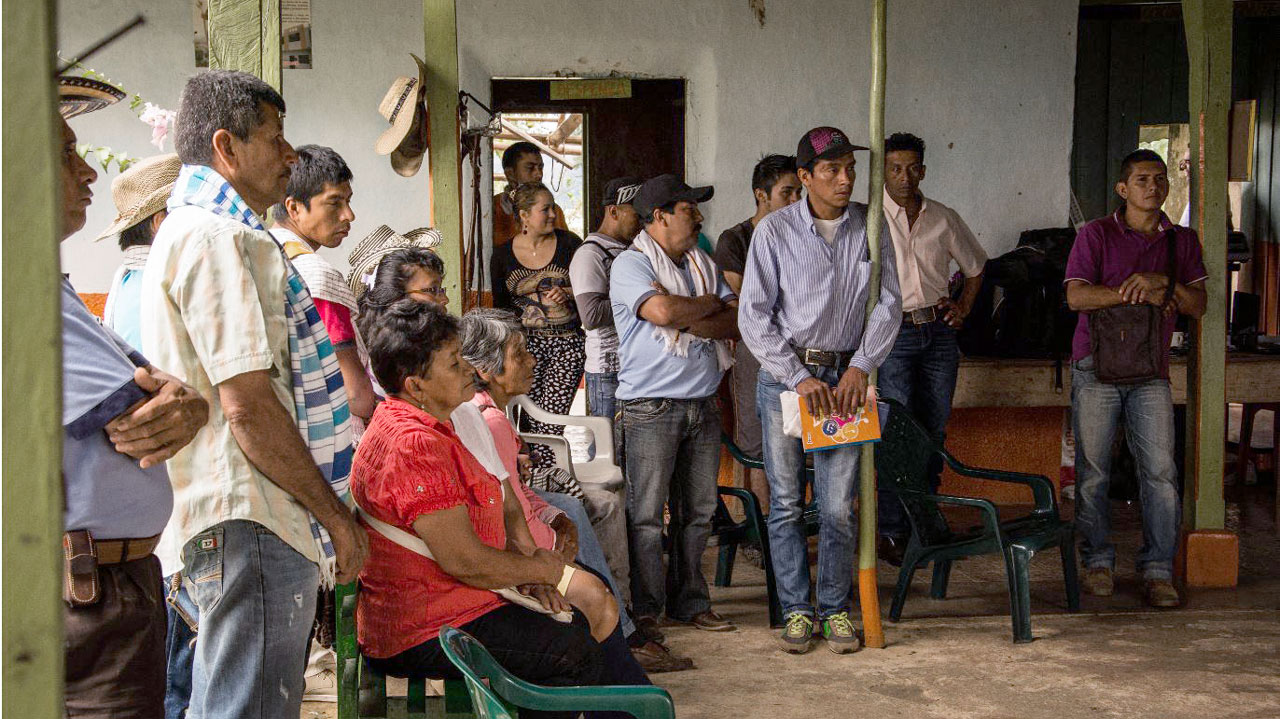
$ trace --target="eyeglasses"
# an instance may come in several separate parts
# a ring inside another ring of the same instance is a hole
[[[418,289],[406,290],[406,294],[410,295],[423,293],[435,296],[443,296],[447,294],[447,290],[442,287],[430,287]]]

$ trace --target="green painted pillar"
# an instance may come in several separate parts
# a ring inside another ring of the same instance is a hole
[[[424,44],[423,58],[426,66],[426,83],[429,123],[429,154],[431,223],[441,234],[443,241],[437,252],[447,267],[445,286],[452,306],[460,313],[464,305],[461,279],[463,270],[461,188],[460,133],[457,109],[459,88],[456,10],[455,0],[423,0]]]
[[[1195,340],[1188,367],[1186,487],[1184,501],[1184,523],[1189,531],[1219,529],[1225,526],[1223,483],[1225,396],[1226,310],[1226,258],[1228,119],[1231,98],[1232,52],[1232,0],[1184,0],[1182,5],[1189,60],[1189,92],[1192,163],[1190,194],[1192,224],[1200,236],[1207,273],[1207,310],[1203,318],[1193,323]]]
[[[280,14],[280,0],[208,0],[209,64],[211,68],[245,71],[256,75],[278,90],[282,90]]]
[[[869,133],[870,163],[867,233],[869,254],[871,259],[870,285],[866,314],[869,321],[880,292],[880,245],[883,222],[884,136],[884,109],[886,74],[886,0],[873,0],[871,34],[871,71]],[[862,445],[860,464],[858,579],[865,645],[872,648],[884,648],[885,642],[879,609],[876,576],[877,502],[874,443]],[[873,369],[869,382],[874,386],[878,373]]]
[[[2,615],[3,633],[3,696],[0,711],[6,718],[53,719],[63,716],[63,603],[61,597],[61,534],[62,530],[60,337],[57,178],[60,141],[53,80],[55,0],[4,0],[2,10],[3,93],[3,235],[0,266],[3,299],[0,350],[4,358],[0,439],[3,563]]]

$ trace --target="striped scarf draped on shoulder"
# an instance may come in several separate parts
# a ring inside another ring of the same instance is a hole
[[[327,332],[304,281],[281,249],[287,273],[285,312],[288,327],[292,386],[298,428],[316,464],[334,492],[350,507],[351,501],[348,482],[353,456],[350,413],[340,369]],[[184,164],[169,202],[169,210],[186,205],[195,206],[239,222],[254,230],[265,231],[260,220],[228,182],[210,167]],[[322,525],[312,516],[311,529],[322,556],[320,567],[323,586],[332,587],[335,575],[335,553],[330,536]]]

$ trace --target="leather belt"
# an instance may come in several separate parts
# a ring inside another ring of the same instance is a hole
[[[931,306],[910,311],[904,311],[902,317],[902,321],[904,325],[923,325],[936,321],[939,317],[936,307]]]
[[[108,540],[94,540],[98,565],[108,565],[121,564],[142,559],[152,554],[159,543],[160,535],[156,535],[152,537]]]
[[[847,367],[854,355],[853,351],[833,351],[799,347],[793,347],[793,351],[802,363],[806,365],[840,368]]]

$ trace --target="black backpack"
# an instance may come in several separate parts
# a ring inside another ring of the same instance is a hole
[[[986,262],[982,287],[957,340],[965,356],[1043,359],[1060,359],[1069,356],[1077,315],[1067,307],[1063,284],[1067,260],[1076,234],[1071,227],[1023,231],[1016,249]]]

